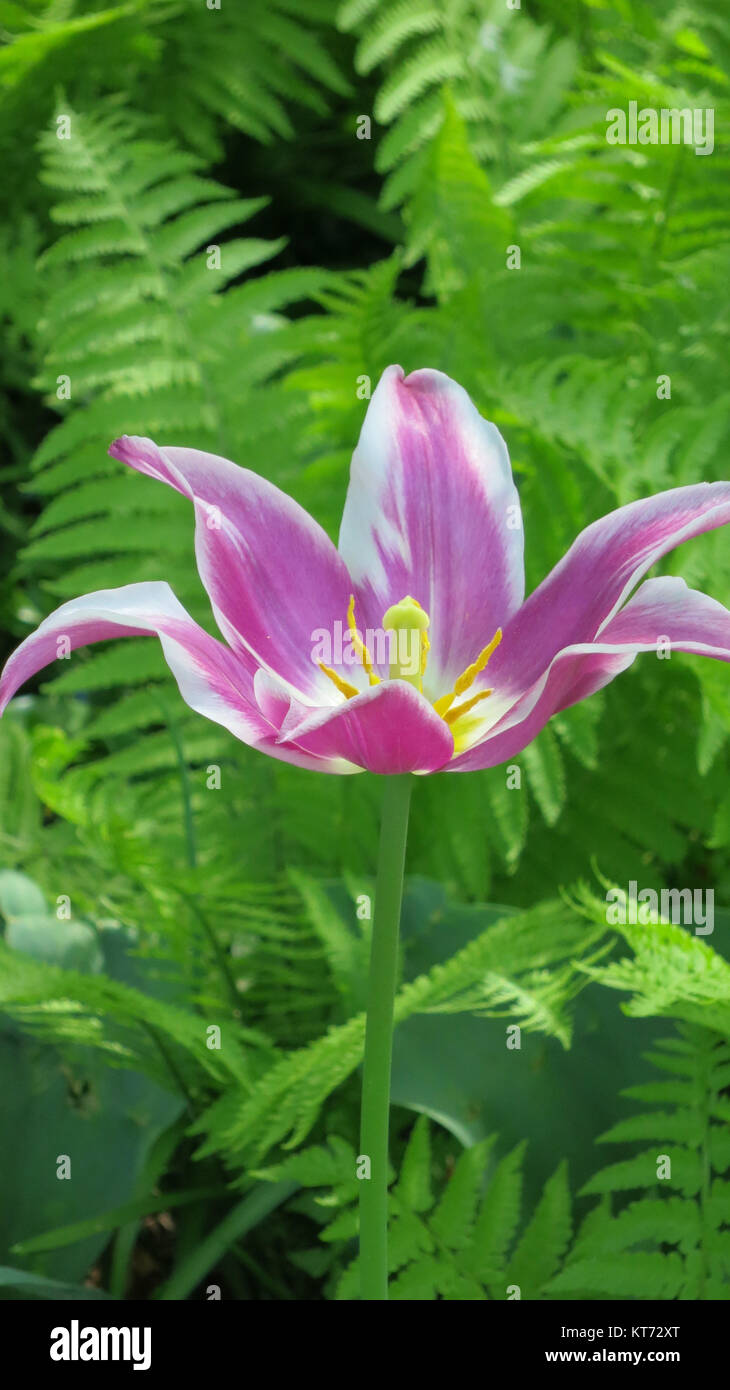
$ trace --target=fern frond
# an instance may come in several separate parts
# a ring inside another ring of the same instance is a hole
[[[602,1136],[602,1142],[623,1144],[653,1138],[654,1148],[600,1170],[583,1188],[583,1193],[623,1193],[641,1188],[645,1194],[612,1214],[606,1205],[596,1211],[590,1230],[582,1232],[565,1266],[548,1287],[552,1295],[634,1298],[726,1298],[730,1282],[730,1253],[726,1236],[730,1220],[730,1191],[725,1174],[729,1165],[724,1089],[730,1045],[705,1027],[682,1025],[677,1036],[663,1040],[653,1060],[674,1075],[672,1082],[653,1082],[624,1092],[634,1100],[673,1105],[673,1111],[652,1110],[619,1123]]]

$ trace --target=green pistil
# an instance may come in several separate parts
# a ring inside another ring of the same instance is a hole
[[[403,679],[418,689],[422,689],[422,674],[425,667],[425,657],[429,646],[426,634],[429,624],[429,616],[414,598],[407,596],[387,610],[383,618],[383,629],[396,633],[393,655],[395,659],[390,662],[389,673],[391,679]],[[401,633],[409,634],[406,639],[401,637]]]

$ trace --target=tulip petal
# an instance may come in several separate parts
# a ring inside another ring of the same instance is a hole
[[[554,714],[598,691],[631,665],[640,652],[669,653],[674,650],[730,661],[730,613],[723,605],[702,592],[690,589],[680,577],[664,577],[645,581],[635,596],[606,624],[595,643],[570,645],[556,655],[546,673],[489,731],[481,741],[453,760],[448,770],[463,771],[492,767],[517,755],[535,737]]]
[[[195,544],[198,568],[221,631],[234,649],[252,652],[258,663],[281,676],[304,700],[320,704],[337,703],[338,693],[312,657],[317,629],[333,634],[335,622],[344,623],[352,587],[346,568],[331,540],[305,510],[266,479],[219,456],[192,449],[158,446],[148,439],[124,436],[114,442],[108,452],[138,471],[169,484],[193,502],[196,520]]]
[[[7,661],[0,680],[0,714],[19,687],[46,666],[66,658],[61,654],[95,642],[118,637],[156,635],[184,701],[195,711],[228,729],[238,740],[288,761],[322,771],[343,770],[322,764],[319,759],[283,744],[277,738],[278,730],[262,715],[255,698],[253,684],[254,664],[250,657],[235,654],[191,619],[166,582],[142,582],[110,590],[99,591],[65,603],[41,623],[36,631],[27,637]]]
[[[516,699],[546,672],[555,655],[569,646],[594,642],[653,563],[683,541],[730,522],[730,483],[721,482],[676,488],[626,505],[596,521],[580,534],[570,549],[514,616],[488,668],[489,683],[503,700]]]
[[[430,704],[413,686],[402,680],[394,680],[369,688],[366,692],[342,701],[337,709],[308,710],[294,701],[281,727],[280,737],[319,757],[344,759],[374,773],[392,774],[409,772],[426,773],[439,771],[453,756],[453,740],[449,727],[435,712]]]
[[[273,745],[266,744],[265,751],[291,762],[297,762],[302,766],[313,766],[317,770],[341,775],[359,773],[363,768],[342,757],[320,758],[308,753],[279,733],[281,726],[294,705],[300,713],[300,717],[311,712],[311,708],[294,699],[285,683],[261,667],[254,676],[254,692],[260,710],[276,733]]]
[[[430,614],[430,648],[426,684],[432,699],[448,690],[500,626],[504,626],[521,603],[524,593],[523,538],[518,494],[514,485],[506,446],[496,427],[482,418],[463,388],[439,371],[423,369],[406,376],[394,365],[385,371],[371,399],[352,462],[351,475],[339,539],[339,548],[355,585],[359,626],[379,627],[386,609],[409,594]]]

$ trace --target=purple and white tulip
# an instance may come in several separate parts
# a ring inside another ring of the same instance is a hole
[[[10,656],[0,682],[0,712],[21,685],[59,655],[59,639],[66,639],[66,650],[116,636],[156,635],[185,702],[250,746],[286,761],[323,772],[424,773],[484,769],[517,756],[555,713],[594,693],[660,642],[674,649],[730,661],[730,611],[678,578],[641,579],[658,559],[682,541],[730,522],[730,482],[698,483],[632,502],[587,527],[541,585],[524,601],[523,534],[519,500],[505,444],[496,427],[482,418],[463,389],[438,370],[423,369],[408,375],[395,365],[385,370],[369,405],[353,460],[338,547],[303,509],[270,482],[226,459],[193,449],[158,446],[146,438],[122,437],[109,450],[114,457],[180,491],[194,503],[196,563],[224,641],[214,638],[193,621],[165,582],[145,582],[97,592],[63,604]],[[315,636],[345,631],[346,645],[333,640],[330,661],[323,659]],[[418,660],[405,665],[402,636],[416,644]]]

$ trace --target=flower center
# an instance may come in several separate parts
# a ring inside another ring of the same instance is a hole
[[[422,692],[430,644],[427,633],[430,621],[428,614],[414,598],[407,596],[386,610],[382,621],[383,631],[393,633],[389,646],[389,678],[405,680]],[[478,674],[483,670],[502,639],[502,629],[498,628],[491,640],[454,683],[453,689],[433,702],[433,709],[450,727],[493,693],[491,689],[481,691],[460,703],[455,703],[472,685]],[[380,679],[373,669],[372,657],[357,629],[355,619],[355,595],[350,597],[347,616],[351,645],[368,676],[370,685],[379,685]],[[360,693],[357,688],[320,662],[320,668],[333,682],[339,691],[348,699]]]

